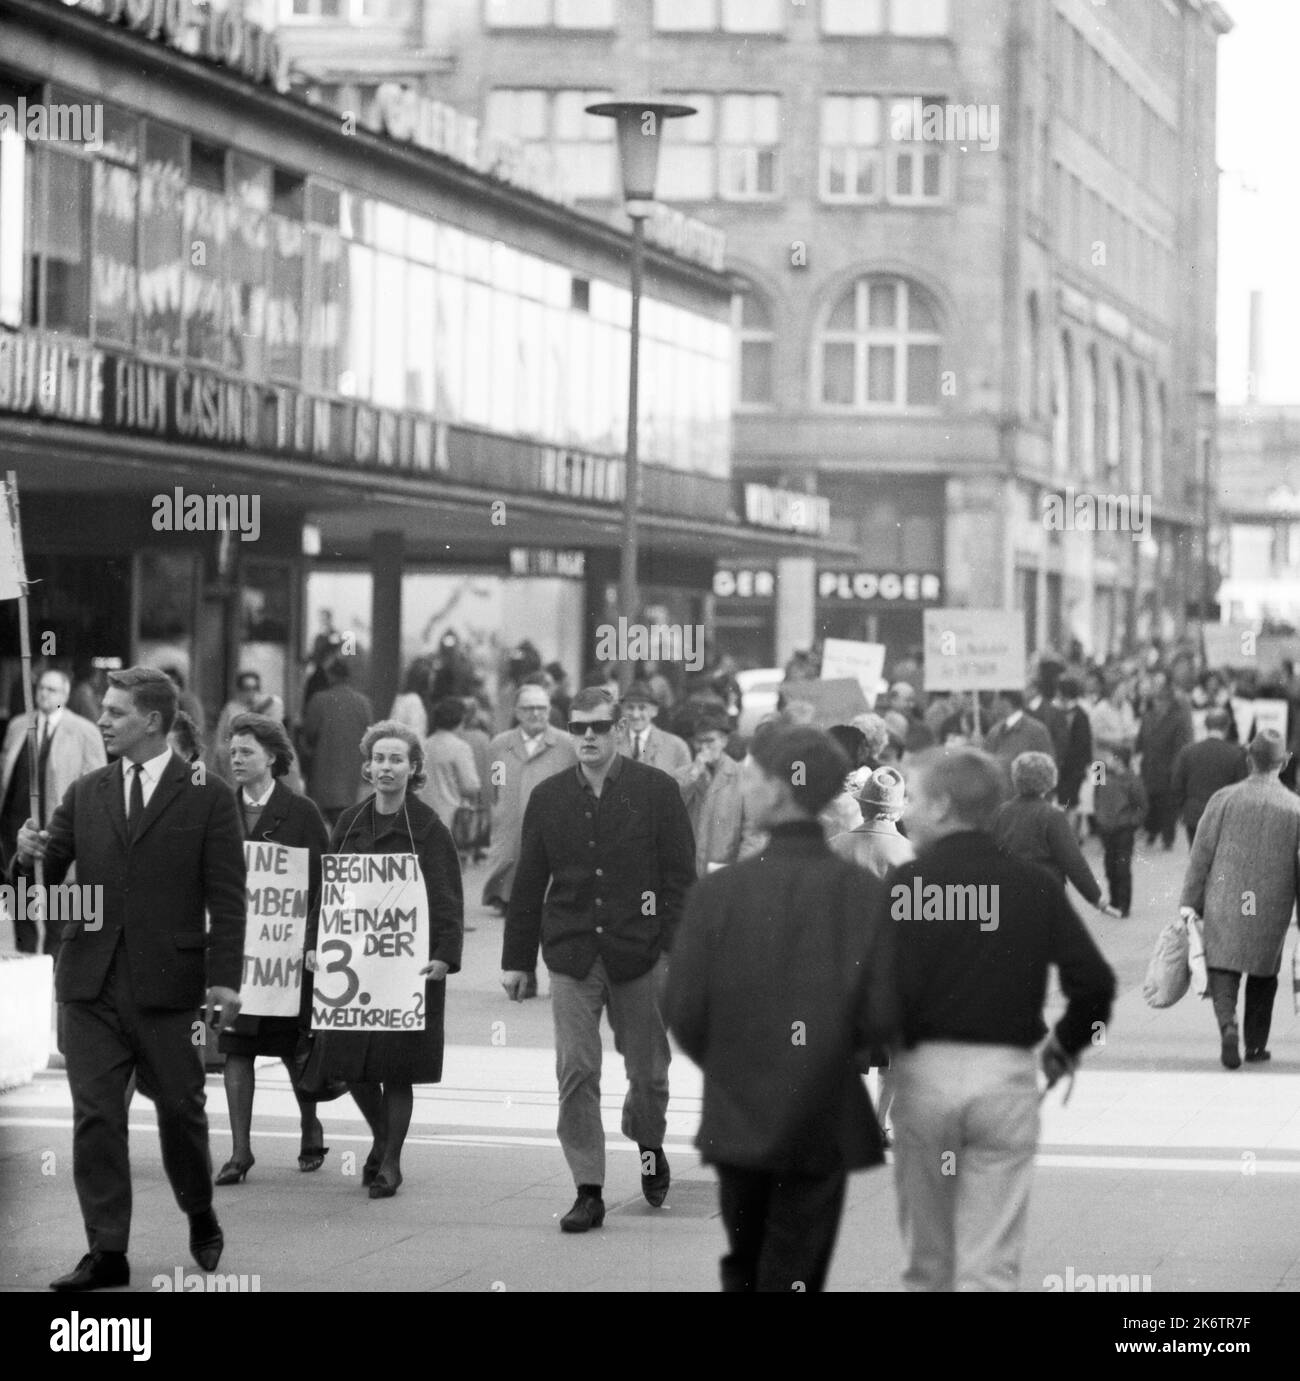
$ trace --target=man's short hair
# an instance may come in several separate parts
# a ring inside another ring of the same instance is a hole
[[[831,727],[827,732],[849,759],[851,766],[855,767],[865,762],[866,752],[866,740],[863,731],[856,726],[840,724]]]
[[[341,655],[334,655],[326,663],[324,669],[327,681],[332,685],[337,685],[346,682],[350,676],[350,669],[345,658]]]
[[[65,694],[71,691],[71,678],[65,670],[57,667],[47,667],[36,676],[36,683],[39,687],[41,680],[48,676],[56,677],[62,682]]]
[[[994,815],[1004,800],[1006,792],[1002,768],[997,759],[980,750],[963,747],[955,749],[930,749],[917,756],[913,765],[913,781],[919,780],[924,794],[931,799],[938,797],[947,798],[955,815],[973,829],[988,830]]]
[[[444,697],[434,705],[432,715],[433,729],[454,730],[464,722],[466,708],[462,700],[454,697]]]
[[[1060,695],[1066,699],[1078,699],[1082,693],[1082,687],[1080,681],[1074,676],[1065,676],[1060,679],[1058,687]]]
[[[1276,729],[1266,728],[1258,731],[1247,747],[1247,752],[1256,771],[1270,771],[1285,761],[1288,755],[1285,743],[1281,735]]]
[[[541,691],[545,701],[549,706],[550,698],[546,686],[539,682],[526,680],[519,685],[515,695],[515,706],[518,706],[526,689]]]
[[[136,710],[145,715],[155,712],[159,713],[162,734],[169,733],[178,707],[178,689],[168,672],[145,666],[135,666],[127,669],[109,672],[107,678],[110,687],[127,691]]]
[[[588,713],[606,706],[611,708],[611,719],[617,723],[622,717],[622,707],[616,698],[605,687],[584,687],[572,698],[569,708],[570,715],[576,712]]]
[[[826,805],[840,793],[852,764],[829,734],[811,727],[789,727],[761,737],[756,736],[750,752],[764,775],[789,783],[796,803],[808,817],[816,817]]]

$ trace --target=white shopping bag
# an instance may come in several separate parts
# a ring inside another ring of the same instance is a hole
[[[1198,918],[1188,921],[1188,937],[1189,945],[1188,962],[1191,974],[1191,985],[1198,997],[1206,997],[1208,993],[1208,975],[1202,929],[1202,921]]]

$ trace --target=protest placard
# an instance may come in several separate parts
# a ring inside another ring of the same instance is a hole
[[[427,891],[418,858],[413,854],[325,854],[322,859],[321,903],[317,952],[320,966],[315,976],[312,1006],[312,1029],[385,1031],[424,1030],[424,979],[419,971],[428,964],[429,922]]]
[[[784,681],[779,690],[786,709],[801,705],[807,708],[803,711],[792,711],[798,722],[807,722],[815,727],[826,728],[834,725],[851,723],[854,716],[868,711],[869,707],[860,685],[855,678],[847,677],[833,680],[822,679],[801,681]]]
[[[241,1011],[247,1015],[267,1017],[296,1017],[299,1012],[309,896],[309,851],[268,842],[249,841],[244,844],[247,873],[247,913],[241,989]]]
[[[886,649],[884,644],[861,641],[827,638],[823,644],[821,675],[823,680],[833,680],[850,677],[856,679],[861,687],[869,707],[874,708],[883,670]]]
[[[1206,622],[1201,628],[1206,665],[1211,670],[1254,667],[1258,665],[1257,635],[1251,625],[1239,623],[1214,624]]]
[[[924,644],[924,690],[933,691],[1023,690],[1026,683],[1024,615],[1017,611],[962,609],[923,610]]]

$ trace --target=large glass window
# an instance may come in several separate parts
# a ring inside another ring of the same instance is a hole
[[[915,138],[891,138],[888,154],[887,189],[890,200],[902,203],[933,203],[947,198],[946,173],[947,161],[944,143]],[[920,134],[914,129],[917,105],[916,97],[904,97],[890,103],[890,130]],[[943,98],[931,95],[920,98],[920,110],[946,106]]]
[[[1053,471],[1058,478],[1071,474],[1071,448],[1074,388],[1074,368],[1072,343],[1068,333],[1062,333],[1058,340],[1055,355],[1053,397]]]
[[[486,106],[486,124],[490,134],[514,140],[554,158],[569,190],[576,196],[602,200],[613,196],[615,190],[614,121],[586,114],[586,106],[611,99],[608,89],[577,89],[550,91],[531,88],[499,88],[489,93]]]
[[[436,278],[434,269],[424,264],[412,263],[407,266],[406,367],[405,407],[429,414],[435,410],[436,355],[435,340],[436,306]]]
[[[351,241],[344,246],[346,261],[346,290],[342,302],[342,365],[338,384],[339,392],[347,396],[367,399],[371,396],[373,383],[374,269],[374,252],[367,245]]]
[[[871,275],[857,280],[833,307],[821,336],[821,401],[826,405],[867,410],[899,410],[935,407],[939,402],[941,340],[936,312],[926,292],[906,279]]]
[[[146,124],[144,165],[140,190],[138,346],[143,352],[170,358],[180,356],[182,348],[182,284],[188,258],[183,241],[184,199],[187,168],[185,138],[181,133],[151,121]]]
[[[493,425],[492,407],[494,376],[501,364],[496,355],[492,329],[492,289],[485,283],[471,281],[466,284],[465,309],[465,339],[471,346],[465,353],[466,378],[464,404],[465,419],[469,422],[485,428]],[[507,343],[501,342],[503,352]]]
[[[34,180],[28,259],[28,313],[30,323],[54,331],[64,331],[84,336],[89,335],[91,272],[90,248],[91,168],[88,161],[48,146],[41,148],[33,160]]]
[[[140,181],[133,169],[102,160],[95,160],[93,167],[93,187],[95,250],[93,264],[92,307],[95,335],[101,341],[130,345],[134,343],[136,300],[136,220]]]
[[[274,214],[270,219],[270,277],[266,315],[266,355],[268,372],[275,377],[296,381],[302,376],[302,310],[305,231],[302,221]]]
[[[268,165],[235,152],[231,159],[232,192],[227,205],[227,269],[225,318],[226,336],[225,361],[229,368],[258,379],[264,375],[269,233],[267,217],[271,204],[271,171]]]
[[[378,252],[375,257],[375,289],[374,376],[371,398],[377,405],[400,409],[405,406],[407,394],[406,358],[408,307],[405,260],[392,253]]]
[[[186,354],[191,360],[220,366],[224,358],[223,305],[228,238],[227,203],[223,193],[192,185],[185,189],[183,204],[183,240],[188,252],[185,271],[183,305],[186,334]]]

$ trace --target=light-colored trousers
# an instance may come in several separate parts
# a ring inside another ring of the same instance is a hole
[[[629,1088],[623,1105],[622,1132],[643,1147],[660,1148],[664,1142],[669,1091],[668,1072],[671,1053],[660,1011],[663,961],[639,978],[614,984],[599,958],[584,980],[550,971],[559,1097],[558,1136],[576,1185],[603,1185],[605,1178],[605,1136],[600,1109],[600,1075],[603,1055],[599,1020],[606,1009],[618,1052],[623,1057]]]
[[[929,1041],[897,1056],[890,1069],[895,1081],[893,1131],[899,1219],[907,1263],[902,1282],[910,1291],[965,1292],[1015,1291],[1018,1287],[1039,1125],[1039,1098],[1034,1051],[1017,1047]]]

